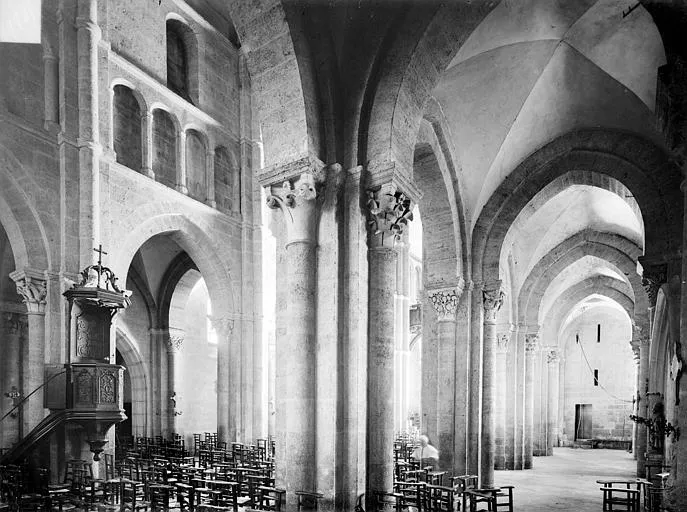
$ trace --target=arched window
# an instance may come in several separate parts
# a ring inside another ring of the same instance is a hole
[[[240,197],[241,189],[240,170],[237,165],[236,158],[224,147],[221,146],[216,148],[215,153],[214,169],[215,189],[215,200],[218,208],[227,212],[241,212],[241,204]]]
[[[173,188],[177,185],[177,135],[174,121],[169,113],[161,109],[155,109],[153,112],[153,169],[157,181]]]
[[[166,26],[167,54],[167,84],[168,88],[188,101],[192,102],[191,62],[195,56],[191,54],[195,49],[193,44],[191,44],[194,39],[190,29],[177,20],[168,20]]]
[[[186,136],[186,174],[188,191],[190,196],[204,202],[207,198],[206,161],[206,151],[202,136],[196,130],[188,130]]]
[[[142,167],[141,126],[141,114],[139,104],[131,89],[122,85],[114,85],[113,117],[113,139],[117,162],[132,169],[140,172]]]

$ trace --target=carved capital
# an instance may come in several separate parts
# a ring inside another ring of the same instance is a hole
[[[45,273],[29,268],[22,270],[18,270],[11,273],[10,277],[15,281],[17,292],[23,297],[23,301],[26,305],[29,313],[39,314],[43,314],[45,311],[47,291]]]
[[[560,357],[559,350],[556,348],[550,348],[549,350],[548,348],[546,355],[547,359],[547,363],[552,365],[557,363],[560,361]]]
[[[508,352],[508,349],[511,336],[510,332],[505,333],[497,333],[496,340],[496,352],[504,354]]]
[[[368,190],[366,202],[369,239],[370,247],[394,247],[401,239],[408,225],[413,219],[413,203],[407,195],[393,185],[389,184],[375,190]]]
[[[539,346],[539,333],[531,333],[525,335],[525,351],[527,355],[533,355],[538,350]]]
[[[667,269],[666,265],[657,265],[652,267],[648,267],[644,269],[642,277],[642,284],[648,296],[650,307],[655,307],[657,298],[657,295],[661,285],[665,283],[667,279]]]
[[[185,338],[185,331],[181,329],[170,329],[165,341],[167,345],[167,349],[168,353],[173,354],[178,354],[181,350],[183,346]]]
[[[213,329],[215,330],[221,340],[230,340],[233,334],[234,328],[234,319],[225,317],[210,317]]]
[[[455,321],[455,318],[460,295],[460,291],[456,288],[445,288],[447,289],[432,290],[428,291],[428,295],[439,321]]]
[[[482,291],[484,315],[484,321],[495,322],[497,314],[502,306],[505,295],[501,287],[501,281],[496,281],[498,282],[485,286]]]
[[[313,172],[309,171],[301,173],[298,177],[291,180],[286,180],[279,186],[270,186],[270,193],[267,197],[267,206],[273,209],[279,209],[283,212],[287,233],[287,244],[298,242],[316,243],[317,227],[319,216],[319,203],[318,199],[321,195],[321,190],[324,183],[324,174],[320,172]]]

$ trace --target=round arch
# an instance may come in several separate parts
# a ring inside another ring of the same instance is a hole
[[[152,399],[151,395],[152,391],[148,383],[149,381],[148,372],[138,349],[121,327],[117,327],[116,332],[116,347],[125,361],[126,369],[130,374],[132,399],[132,431],[133,435],[152,436],[152,425],[149,424],[148,418],[152,418]]]
[[[206,282],[213,305],[219,311],[225,311],[230,314],[235,312],[236,302],[233,294],[235,289],[229,270],[222,262],[226,260],[216,251],[214,241],[199,227],[184,215],[168,213],[150,217],[133,228],[126,240],[116,246],[116,250],[112,252],[112,264],[113,270],[121,279],[125,279],[130,265],[136,252],[147,240],[156,235],[167,234],[185,251],[196,264]]]
[[[641,251],[633,242],[619,235],[584,230],[570,237],[551,251],[535,265],[523,284],[518,297],[519,322],[528,325],[538,325],[541,304],[545,291],[557,275],[574,262],[586,256],[595,256],[605,260],[614,265],[624,273],[627,277],[634,295],[635,301],[634,313],[630,317],[636,320],[636,316],[641,316],[641,310],[648,307],[641,283],[641,278],[636,271],[636,259]]]
[[[626,312],[630,319],[634,319],[634,303],[632,290],[627,284],[607,276],[596,276],[585,280],[568,289],[558,297],[546,315],[542,323],[544,331],[544,338],[553,340],[559,338],[561,326],[567,313],[577,305],[591,295],[596,294],[601,295],[618,303]]]
[[[0,145],[0,222],[5,230],[14,254],[16,269],[22,269],[28,267],[43,270],[51,269],[51,256],[48,250],[49,245],[45,229],[35,208],[22,187],[18,183],[18,178],[27,183],[33,183],[33,179],[29,175],[24,167],[8,148]]]
[[[680,222],[676,222],[680,212],[679,170],[664,151],[652,143],[634,134],[607,130],[589,129],[571,132],[558,138],[534,153],[511,172],[490,198],[481,212],[473,231],[473,280],[480,282],[484,279],[495,280],[499,275],[499,262],[502,243],[509,228],[521,210],[543,189],[555,179],[572,171],[583,169],[614,178],[623,184],[635,196],[644,220],[645,242],[646,252],[650,254],[669,252],[676,241],[681,239],[678,233]],[[568,186],[561,181],[560,187]]]
[[[226,7],[240,39],[242,52],[245,56],[258,117],[257,121],[261,128],[266,167],[273,167],[315,154],[319,154],[321,133],[317,102],[319,95],[316,89],[317,78],[307,65],[310,55],[304,51],[297,51],[285,7],[281,1],[265,0],[255,0],[250,2],[227,2]],[[264,58],[266,54],[270,55],[269,59]]]

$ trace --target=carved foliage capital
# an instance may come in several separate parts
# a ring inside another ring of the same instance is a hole
[[[410,198],[403,192],[390,186],[385,186],[376,190],[368,190],[366,201],[368,231],[371,246],[382,247],[393,247],[396,242],[400,241],[407,226],[413,219],[413,204]]]
[[[456,288],[449,288],[447,289],[434,290],[428,291],[428,295],[439,321],[454,321],[459,301],[460,293]]]
[[[29,269],[14,271],[9,276],[15,281],[17,292],[23,297],[23,301],[26,305],[29,313],[45,313],[47,290],[45,276],[41,272]]]
[[[171,329],[165,339],[167,345],[167,349],[169,353],[176,354],[180,352],[183,346],[185,338],[185,331],[178,329]]]
[[[667,279],[667,267],[664,265],[660,265],[653,267],[644,269],[642,276],[642,286],[644,287],[648,297],[650,307],[655,307],[658,293],[661,285],[665,283]]]
[[[505,295],[499,283],[495,286],[482,289],[483,306],[485,317],[485,321],[496,321],[496,316],[501,307],[502,307]]]
[[[527,355],[532,355],[538,350],[539,346],[539,333],[531,333],[525,335],[525,350]]]
[[[555,364],[559,362],[560,360],[560,354],[558,349],[556,348],[552,348],[548,350],[546,354],[547,358],[547,363],[550,364]]]
[[[318,198],[325,179],[320,173],[310,172],[302,172],[298,178],[284,181],[280,186],[272,186],[267,197],[267,204],[269,208],[282,210],[287,228],[288,242],[305,241],[314,242],[315,240],[318,217]]]
[[[234,329],[234,319],[225,317],[210,317],[213,329],[216,331],[221,340],[229,340],[232,336]]]

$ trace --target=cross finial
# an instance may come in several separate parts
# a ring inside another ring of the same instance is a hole
[[[107,255],[108,253],[102,250],[102,244],[99,244],[98,249],[94,248],[93,250],[99,254],[97,267],[98,279],[97,287],[100,288],[100,284],[102,271],[102,258],[103,254]]]

